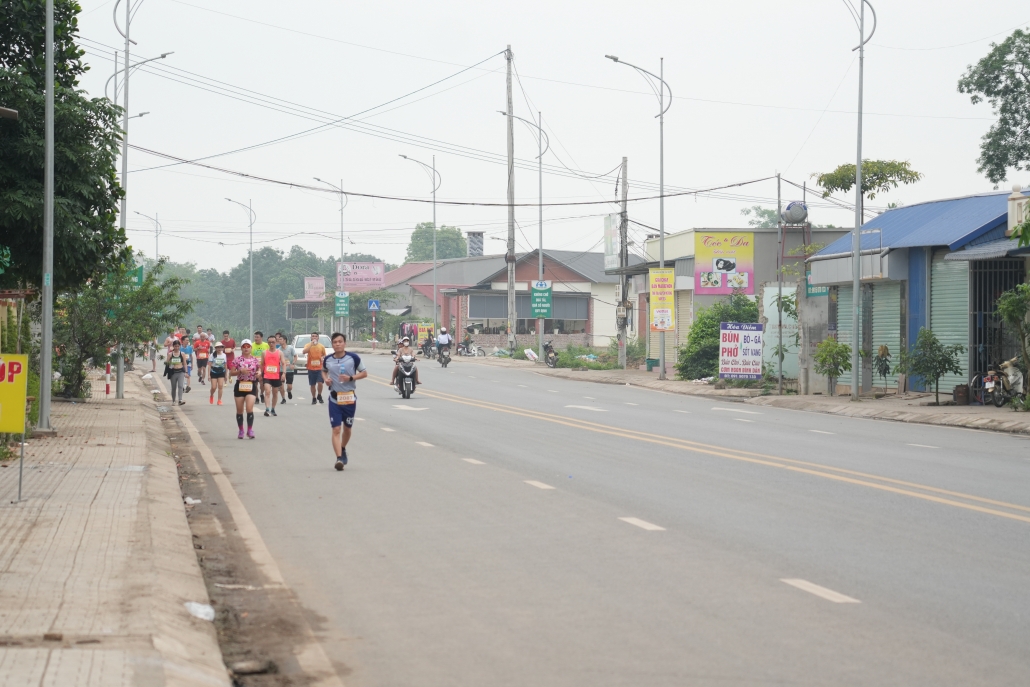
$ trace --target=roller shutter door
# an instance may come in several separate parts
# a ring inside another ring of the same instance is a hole
[[[675,293],[677,314],[677,323],[676,338],[677,346],[681,347],[686,345],[692,320],[692,296],[693,292],[690,290],[682,290]]]
[[[945,252],[934,255],[931,268],[930,328],[943,345],[960,344],[968,348],[969,330],[969,264],[965,261],[943,261]],[[939,387],[942,394],[950,394],[956,385],[968,383],[968,352],[959,356],[963,373],[956,375],[946,375],[941,377]],[[932,385],[932,380],[927,380],[928,391]]]
[[[897,282],[884,282],[875,284],[873,288],[872,333],[872,355],[875,357],[881,345],[886,345],[891,355],[892,366],[897,363],[901,347],[901,284]],[[873,384],[882,383],[882,378],[875,376],[875,367]],[[888,376],[889,382],[893,376]]]

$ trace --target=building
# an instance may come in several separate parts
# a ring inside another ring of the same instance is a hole
[[[996,312],[997,296],[1026,280],[1029,249],[1020,249],[1008,235],[1027,215],[1027,195],[1018,187],[1011,193],[993,193],[927,202],[890,210],[865,223],[861,229],[861,318],[858,338],[853,334],[852,241],[850,232],[809,259],[812,286],[830,286],[829,335],[852,346],[857,338],[860,351],[876,352],[881,344],[887,346],[896,362],[899,351],[911,349],[921,328],[931,329],[944,344],[960,344],[966,347],[961,374],[942,376],[939,387],[950,392],[955,385],[968,383],[972,374],[985,371],[989,364],[1015,356],[1019,346]],[[873,383],[871,364],[863,360],[861,371],[862,390],[869,390]]]

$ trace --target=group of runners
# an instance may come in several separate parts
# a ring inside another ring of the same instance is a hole
[[[222,340],[215,341],[211,330],[199,325],[192,336],[181,326],[165,339],[166,366],[165,375],[170,380],[172,404],[185,405],[183,394],[190,392],[194,363],[200,385],[210,384],[209,405],[223,405],[223,393],[227,379],[236,378],[233,388],[239,439],[254,438],[254,407],[259,400],[264,406],[264,417],[277,417],[276,407],[292,400],[298,353],[285,334],[278,332],[265,340],[262,331],[255,331],[253,340],[244,338],[239,345],[240,353],[236,356],[236,343],[228,330],[223,331]],[[323,404],[325,387],[329,389],[329,413],[336,470],[342,471],[348,462],[346,447],[350,439],[356,408],[356,381],[368,375],[359,356],[346,350],[346,336],[340,332],[331,335],[332,353],[327,352],[318,332],[312,332],[310,342],[305,344],[301,352],[306,358],[306,370],[312,405]]]

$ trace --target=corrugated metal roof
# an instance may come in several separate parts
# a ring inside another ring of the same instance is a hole
[[[384,276],[384,287],[394,286],[433,268],[431,260],[429,262],[415,262],[407,263],[393,270],[387,272]]]
[[[1016,240],[1009,238],[1004,238],[969,247],[947,254],[943,259],[949,261],[966,261],[995,259],[1015,255],[1030,253],[1030,247],[1019,248]]]
[[[865,223],[862,227],[863,232],[878,228],[880,232],[862,234],[861,239],[861,250],[872,250],[881,246],[895,248],[933,246],[946,246],[954,250],[962,247],[1007,222],[1007,199],[1011,192],[999,192],[989,194],[928,202],[890,210]],[[852,236],[850,232],[820,251],[818,255],[832,255],[851,251]]]

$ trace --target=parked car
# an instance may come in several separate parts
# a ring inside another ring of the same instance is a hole
[[[296,364],[299,370],[306,368],[307,362],[307,356],[303,352],[304,346],[311,342],[311,334],[304,335],[296,335],[293,345],[297,355]],[[319,341],[326,349],[327,353],[331,353],[332,349],[331,341],[328,335],[323,334],[319,336]]]

